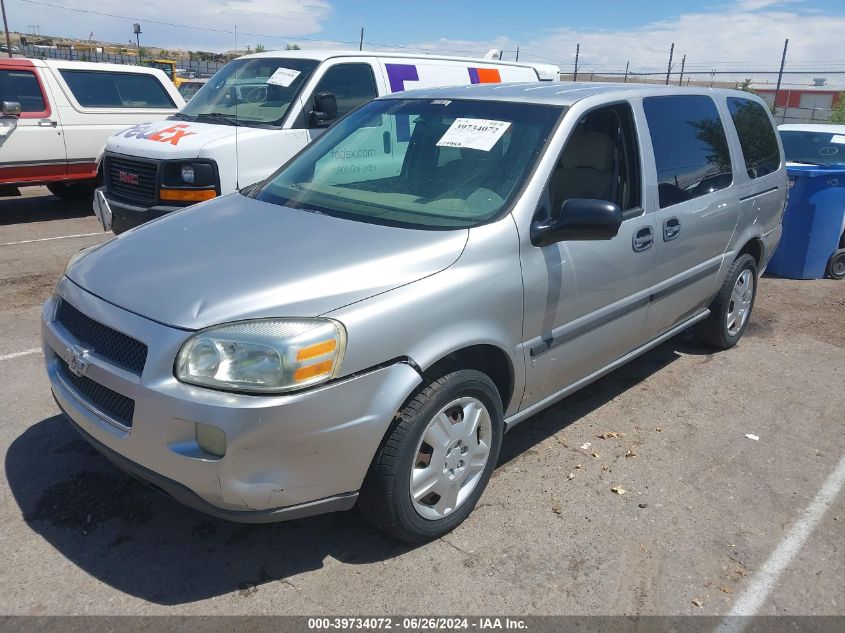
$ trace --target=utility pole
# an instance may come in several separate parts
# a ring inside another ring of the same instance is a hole
[[[359,51],[362,51],[363,49],[364,31],[364,27],[361,27],[359,45]]]
[[[789,40],[788,37],[785,41],[782,56],[776,89],[774,103],[775,108],[777,107],[777,103],[779,91],[781,87],[783,73],[784,71],[785,62],[788,46]]]
[[[681,67],[680,76],[678,85],[681,86],[683,81],[685,65],[686,57],[685,53],[682,58],[682,62]]]
[[[10,36],[7,21],[4,1],[0,0],[0,10],[2,10],[2,16],[6,42],[8,50],[8,54],[9,58],[13,58]]]
[[[580,49],[580,43],[576,43],[576,52],[573,77],[573,82],[577,82],[578,72],[578,68]]]
[[[235,25],[233,30],[234,36],[234,51],[236,55],[237,53],[237,26]]]
[[[515,61],[518,62],[519,58],[519,52],[520,48],[518,44],[516,51],[516,56]]]
[[[671,69],[672,69],[672,63],[675,43],[673,42],[670,47],[669,60],[666,76],[665,85],[669,84]]]
[[[141,25],[138,23],[133,23],[133,30],[136,36],[136,42],[138,53],[138,60],[140,65],[141,59],[141,54],[140,41],[139,37],[141,33]]]
[[[622,83],[627,83],[629,68],[629,61],[630,60],[626,61],[626,66],[625,71],[624,82]]]

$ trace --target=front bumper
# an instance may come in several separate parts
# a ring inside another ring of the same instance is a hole
[[[64,278],[57,288],[57,295],[97,322],[138,339],[148,346],[147,362],[140,376],[114,366],[91,349],[85,377],[134,401],[134,414],[130,428],[112,421],[60,375],[58,358],[71,363],[74,347],[80,344],[61,324],[53,320],[56,298],[49,300],[43,308],[42,331],[47,372],[56,401],[86,439],[124,470],[148,481],[185,504],[224,519],[249,522],[276,521],[351,507],[376,450],[396,411],[421,380],[417,372],[405,363],[397,363],[302,392],[281,396],[240,395],[195,387],[178,382],[173,375],[173,362],[180,346],[191,333],[165,326],[108,304]],[[219,459],[204,452],[196,442],[196,423],[210,424],[225,431],[227,443],[226,455]]]
[[[178,210],[186,206],[168,205],[159,205],[148,207],[134,206],[109,197],[106,193],[105,198],[111,213],[111,229],[115,234],[119,234],[130,229]]]

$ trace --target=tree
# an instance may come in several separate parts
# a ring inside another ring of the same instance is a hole
[[[264,45],[259,43],[260,44],[256,44],[254,49],[255,53],[262,53],[266,51],[266,49]]]
[[[832,107],[831,114],[829,121],[832,123],[845,123],[845,92],[840,92],[837,96],[837,103]]]
[[[299,45],[296,43],[290,43],[286,45],[285,50],[301,50]]]

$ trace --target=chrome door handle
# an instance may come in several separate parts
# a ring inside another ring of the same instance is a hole
[[[679,236],[681,229],[681,225],[679,219],[675,217],[671,217],[664,221],[663,226],[663,241],[671,241]]]
[[[57,121],[52,120],[48,119],[42,119],[38,121],[38,126],[41,127],[57,127]]]
[[[637,230],[632,239],[632,247],[635,252],[641,252],[650,248],[654,243],[654,238],[652,226],[646,226]]]

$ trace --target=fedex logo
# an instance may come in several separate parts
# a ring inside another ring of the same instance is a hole
[[[190,127],[188,124],[176,124],[157,131],[151,131],[149,126],[152,124],[138,124],[120,133],[124,138],[135,138],[170,144],[177,145],[182,138],[195,134],[195,132],[190,132],[186,130]]]

